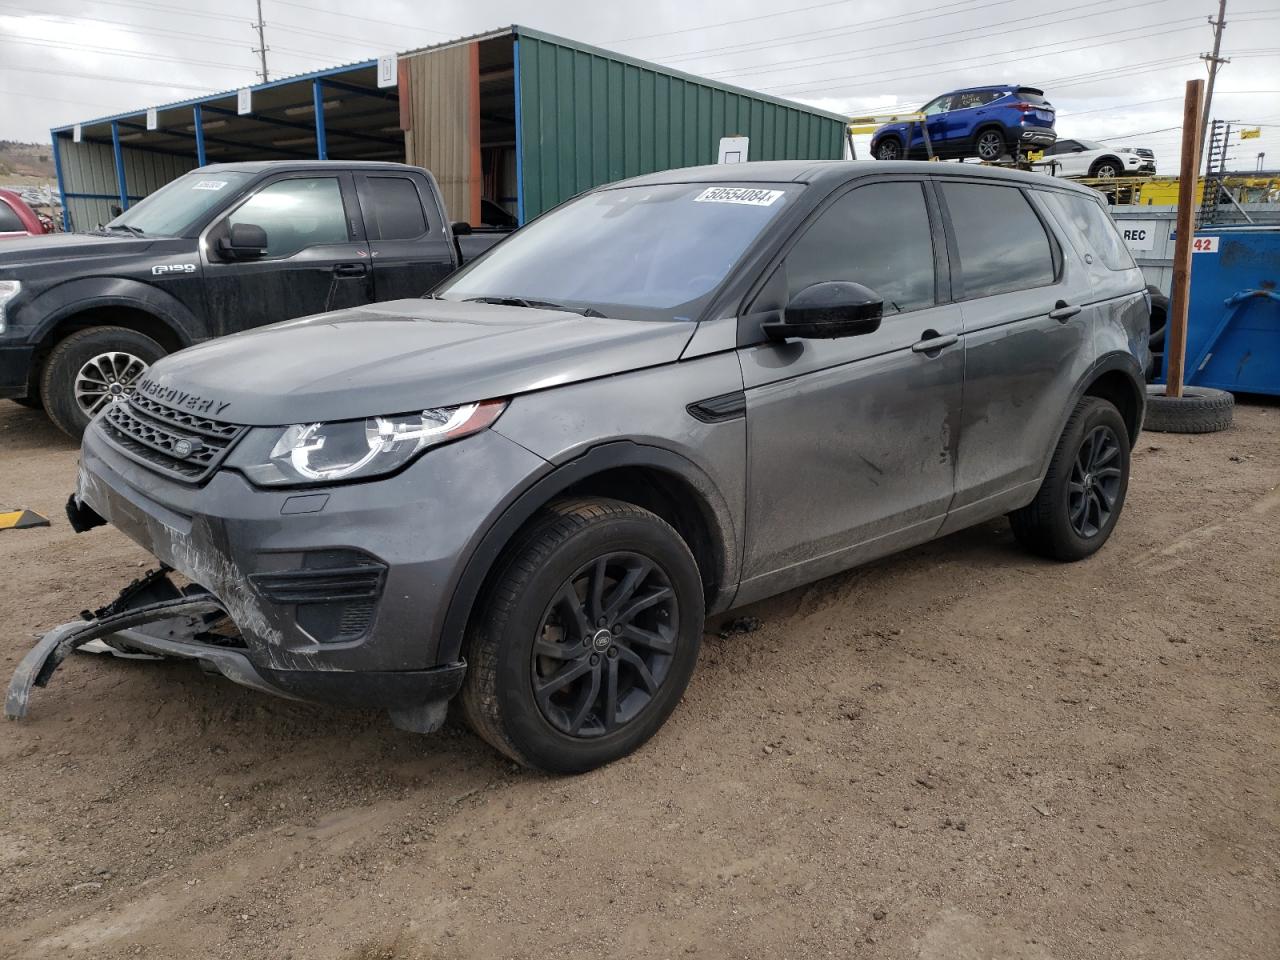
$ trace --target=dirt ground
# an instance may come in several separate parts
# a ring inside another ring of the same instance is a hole
[[[29,720],[0,726],[0,957],[300,958],[876,957],[936,960],[1275,959],[1280,946],[1280,403],[1242,404],[1232,431],[1204,437],[1142,436],[1124,518],[1100,555],[1070,567],[1036,560],[1018,550],[1005,523],[991,524],[751,607],[759,629],[725,634],[711,626],[691,689],[667,727],[637,755],[582,778],[554,779],[518,771],[454,722],[430,739],[394,731],[381,716],[297,705],[240,689],[189,666],[75,656],[34,700]],[[143,553],[110,528],[75,536],[61,514],[74,480],[75,448],[34,412],[0,401],[0,506],[28,506],[52,518],[52,528],[1,532],[0,663],[6,679],[37,633],[107,599],[148,564]]]

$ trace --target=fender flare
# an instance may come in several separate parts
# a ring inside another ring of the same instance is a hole
[[[90,277],[68,281],[46,290],[25,306],[23,312],[40,317],[28,336],[28,344],[38,346],[65,320],[83,311],[104,307],[126,307],[149,314],[165,326],[184,348],[210,336],[206,324],[171,294],[138,280],[110,277]]]
[[[571,486],[604,471],[624,467],[645,467],[671,474],[697,490],[700,502],[695,504],[712,535],[716,577],[714,593],[706,597],[709,613],[727,609],[737,591],[742,548],[730,511],[718,489],[702,469],[682,455],[660,447],[623,440],[605,443],[542,475],[518,494],[486,531],[468,557],[450,598],[437,646],[436,661],[443,663],[460,659],[469,615],[492,569],[514,535],[546,503]]]
[[[1134,356],[1124,351],[1116,350],[1097,358],[1087,371],[1079,378],[1073,388],[1069,401],[1065,406],[1041,461],[1038,476],[1043,477],[1048,468],[1048,464],[1070,416],[1091,385],[1102,375],[1115,371],[1126,374],[1136,402],[1138,414],[1132,439],[1135,444],[1141,429],[1146,401],[1146,390],[1144,373]]]
[[[1096,167],[1104,161],[1109,160],[1113,161],[1119,174],[1123,174],[1125,170],[1125,166],[1122,159],[1116,155],[1112,154],[1095,158],[1090,164],[1089,171],[1091,177]]]

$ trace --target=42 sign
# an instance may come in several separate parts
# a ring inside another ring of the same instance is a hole
[[[1194,237],[1192,244],[1192,253],[1217,253],[1219,249],[1219,244],[1220,238],[1217,236],[1207,236],[1203,237]]]

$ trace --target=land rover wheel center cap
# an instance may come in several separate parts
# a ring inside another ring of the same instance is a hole
[[[608,629],[600,629],[593,635],[592,640],[593,648],[597,651],[602,652],[606,650],[612,645],[614,638],[612,632]]]

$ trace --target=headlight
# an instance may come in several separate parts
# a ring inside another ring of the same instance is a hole
[[[4,333],[6,326],[6,304],[21,292],[21,282],[14,280],[0,280],[0,334]]]
[[[274,439],[265,460],[240,466],[252,482],[263,485],[330,483],[379,476],[398,470],[426,449],[480,431],[494,422],[506,406],[506,400],[491,400],[452,407],[434,408],[411,414],[374,417],[358,420],[293,425],[271,431]]]

